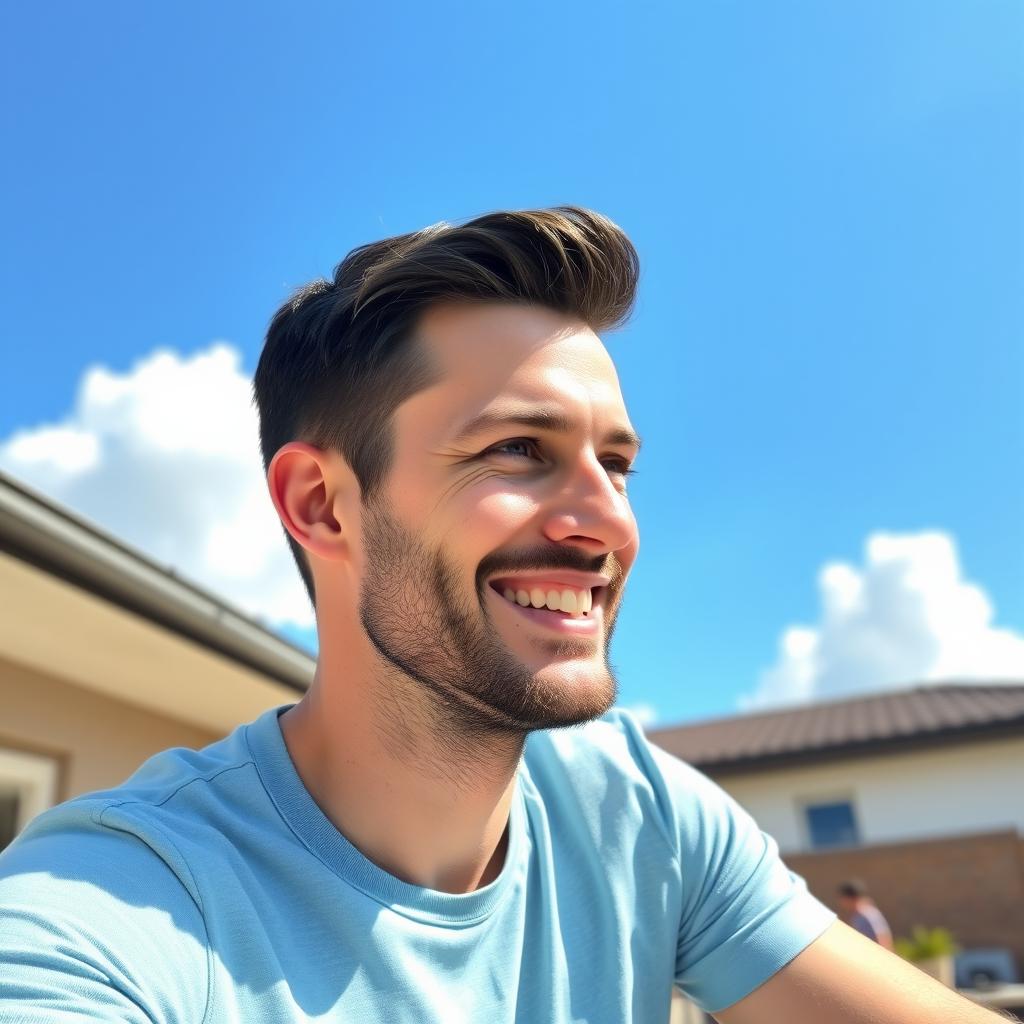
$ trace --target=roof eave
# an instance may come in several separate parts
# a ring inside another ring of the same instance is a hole
[[[793,768],[886,755],[912,753],[980,741],[987,741],[1024,736],[1024,715],[1015,718],[904,736],[845,743],[796,751],[787,751],[744,758],[716,759],[689,759],[668,747],[664,748],[706,774],[716,778]],[[657,744],[657,737],[652,735],[651,740]]]
[[[309,687],[316,666],[315,658],[198,586],[177,576],[173,569],[162,566],[7,475],[0,472],[0,550],[181,635],[302,693]]]

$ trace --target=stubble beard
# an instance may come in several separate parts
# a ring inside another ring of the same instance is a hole
[[[457,570],[441,549],[432,549],[375,503],[364,508],[365,572],[361,587],[359,613],[365,633],[388,669],[383,683],[390,690],[381,694],[393,729],[396,715],[424,716],[442,729],[448,742],[525,734],[537,730],[579,725],[601,716],[615,703],[619,686],[607,656],[615,617],[605,621],[601,660],[593,659],[592,677],[581,683],[577,665],[572,684],[558,679],[557,663],[594,654],[594,641],[567,638],[547,641],[546,652],[552,657],[553,667],[540,674],[519,660],[501,641],[480,592],[469,598],[460,592]]]

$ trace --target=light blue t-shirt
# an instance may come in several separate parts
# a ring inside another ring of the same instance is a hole
[[[835,918],[779,860],[776,846],[733,801],[703,775],[648,743],[634,718],[618,709],[582,728],[531,734],[518,771],[504,868],[493,882],[467,895],[444,893],[407,884],[368,861],[327,819],[301,783],[282,740],[277,708],[199,752],[179,748],[157,754],[119,788],[74,799],[39,816],[0,857],[0,1024],[101,1021],[201,1024],[313,1021],[404,1024],[563,1024],[649,1024],[666,1021],[673,980],[709,1012],[732,1005],[768,979],[824,931]]]

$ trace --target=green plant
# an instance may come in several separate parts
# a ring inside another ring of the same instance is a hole
[[[953,955],[960,950],[952,935],[947,929],[939,927],[929,928],[919,925],[912,928],[912,938],[899,938],[895,940],[896,952],[906,960],[916,962],[946,955]]]

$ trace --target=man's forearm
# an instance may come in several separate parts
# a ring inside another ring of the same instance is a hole
[[[999,1024],[1012,1017],[976,1004],[838,921],[780,972],[746,998],[714,1016],[723,1024],[790,1024],[794,1021],[812,1021],[816,1024]]]

